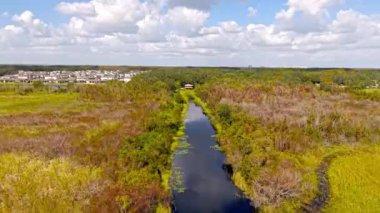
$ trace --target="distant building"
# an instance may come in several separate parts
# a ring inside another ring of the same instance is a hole
[[[189,90],[194,89],[194,85],[192,84],[186,84],[184,87],[184,89],[188,89]]]
[[[48,71],[25,71],[21,70],[16,74],[12,75],[0,76],[0,82],[29,82],[40,81],[46,83],[66,83],[70,82],[75,83],[84,83],[91,84],[100,83],[104,83],[108,81],[116,81],[129,82],[134,76],[150,71],[140,71],[134,70],[127,73],[123,73],[118,70],[91,70],[67,71],[59,71],[61,70],[46,72]]]

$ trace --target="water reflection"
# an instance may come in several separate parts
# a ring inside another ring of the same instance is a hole
[[[186,128],[185,132],[187,136],[186,141],[191,145],[186,154],[176,154],[173,168],[180,168],[182,177],[182,191],[175,190],[173,193],[174,199],[174,206],[173,211],[182,213],[207,212],[253,212],[254,210],[247,199],[241,197],[241,193],[234,185],[231,181],[229,172],[232,173],[232,168],[225,164],[225,158],[223,154],[212,147],[218,144],[213,136],[215,132],[208,119],[203,113],[202,109],[191,102],[187,113],[187,118],[185,122]]]

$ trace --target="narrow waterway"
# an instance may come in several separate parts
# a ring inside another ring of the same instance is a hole
[[[185,131],[186,135],[175,155],[173,170],[177,179],[177,184],[173,193],[173,212],[186,213],[193,213],[236,212],[241,213],[254,211],[250,204],[250,201],[242,197],[242,193],[238,190],[231,180],[228,167],[224,165],[225,161],[225,156],[217,149],[217,142],[214,137],[215,131],[210,123],[209,119],[203,114],[202,108],[190,102],[185,123],[186,129]]]

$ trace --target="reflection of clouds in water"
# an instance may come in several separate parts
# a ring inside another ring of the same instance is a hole
[[[198,106],[193,103],[189,103],[189,108],[186,115],[185,124],[187,123],[199,121],[203,119],[206,119],[205,114],[204,116],[202,108]]]

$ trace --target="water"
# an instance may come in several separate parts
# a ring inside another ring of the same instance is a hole
[[[184,192],[180,192],[181,189],[173,191],[174,200],[173,201],[173,211],[181,213],[203,213],[220,212],[224,213],[231,212],[237,213],[252,212],[255,210],[250,206],[250,201],[242,197],[242,193],[238,190],[231,180],[226,168],[224,155],[214,147],[218,143],[213,136],[215,132],[208,119],[203,113],[202,108],[190,102],[185,122],[186,128],[185,132],[187,136],[186,140],[191,147],[185,148],[180,148],[175,156],[173,169],[178,175],[178,169],[182,175],[181,179],[183,182],[180,188],[184,187]]]

